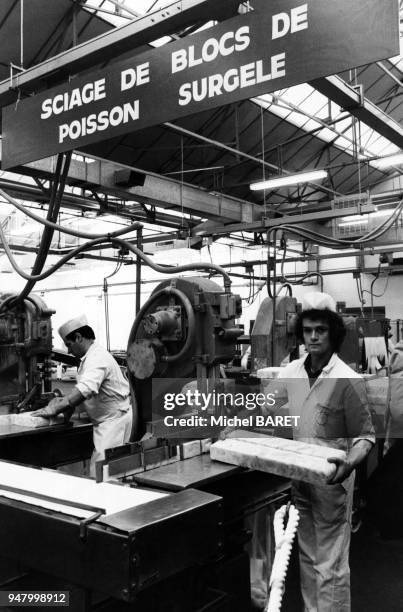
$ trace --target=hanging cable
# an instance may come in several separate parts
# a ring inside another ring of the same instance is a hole
[[[110,341],[109,318],[109,308],[108,287],[107,278],[104,278],[103,283],[104,300],[105,322],[106,340],[107,350],[110,351]]]
[[[46,271],[40,274],[32,275],[26,273],[17,263],[7,242],[1,227],[0,228],[0,239],[3,245],[6,254],[13,268],[17,274],[26,280],[33,280],[37,281],[42,280],[48,277],[69,261],[81,253],[91,248],[91,247],[103,244],[108,244],[107,238],[104,237],[95,239],[81,245],[70,251],[65,255],[55,264]]]
[[[245,298],[241,298],[241,300],[247,302],[248,305],[252,305],[256,300],[258,295],[266,285],[266,281],[263,281],[259,286],[251,297]]]
[[[348,240],[332,238],[309,229],[287,224],[279,225],[268,229],[268,242],[270,242],[270,234],[275,233],[280,230],[285,230],[291,233],[315,242],[320,245],[336,249],[342,249],[347,247],[354,248],[358,248],[365,243],[373,241],[383,235],[395,222],[402,212],[403,208],[403,201],[402,199],[394,210],[391,216],[378,226],[360,238],[355,240]]]
[[[270,255],[270,231],[268,231],[267,234],[267,243],[268,241],[267,255],[266,274],[267,280],[266,284],[268,296],[273,299],[273,295],[271,285],[271,273],[272,259]],[[275,241],[275,236],[274,239]]]
[[[387,273],[385,286],[383,290],[380,294],[376,294],[372,292],[372,297],[376,297],[378,298],[383,297],[385,293],[388,286],[390,275],[391,274]],[[364,291],[366,291],[365,289]]]
[[[267,256],[267,284],[266,282],[268,296],[273,299],[275,294],[271,285],[273,264],[269,249],[272,242],[274,252],[274,261],[276,261],[275,255],[276,245],[276,235],[279,230],[287,231],[304,239],[311,241],[315,241],[318,245],[336,249],[343,249],[347,247],[354,248],[358,248],[368,242],[372,242],[389,230],[401,214],[403,209],[403,201],[402,199],[394,210],[391,216],[378,226],[360,238],[355,240],[347,240],[332,238],[309,229],[287,224],[280,225],[267,229],[267,236],[268,247]],[[320,277],[323,288],[323,275],[318,272],[313,272],[298,279],[298,283],[303,282],[304,279],[314,275]],[[359,292],[359,296],[362,304],[363,297],[357,282],[357,288]],[[282,275],[282,280],[287,280],[283,274]],[[276,274],[274,273],[273,281],[275,282]],[[275,273],[275,262],[274,264],[274,271]]]
[[[211,264],[213,262],[212,257],[210,245],[209,243],[207,246],[207,248],[209,255],[210,260]]]
[[[47,220],[53,222],[57,221],[65,186],[67,176],[70,165],[72,152],[69,152],[65,154],[58,154],[55,176],[51,190],[49,206],[47,216]],[[33,275],[40,273],[44,267],[52,241],[55,229],[45,226],[35,261],[31,271]],[[24,300],[32,290],[36,283],[36,280],[29,280],[21,292],[15,299],[20,302]]]
[[[356,285],[357,289],[358,297],[360,304],[360,308],[362,316],[364,317],[364,308],[365,300],[363,296],[363,294],[361,282],[361,277],[359,272],[355,277],[356,281]]]
[[[292,291],[292,287],[291,284],[287,282],[282,285],[277,292],[276,296],[277,295],[278,297],[280,293],[283,289],[287,289],[289,296],[293,297],[291,296],[293,295]]]
[[[104,304],[105,314],[105,322],[106,336],[107,350],[110,351],[110,336],[109,313],[109,306],[108,283],[108,279],[114,276],[120,269],[123,262],[123,258],[121,254],[119,254],[117,263],[112,273],[107,276],[103,279]]]
[[[105,238],[106,234],[93,234],[67,228],[43,218],[30,211],[30,210],[22,205],[3,190],[0,187],[0,194],[11,204],[16,208],[32,219],[43,225],[47,226],[66,234],[71,235],[77,238],[90,239]],[[107,234],[108,237],[118,237],[131,232],[143,226],[140,222],[135,222],[135,223],[115,231]]]
[[[283,254],[281,262],[280,272],[281,276],[281,282],[287,282],[284,275],[284,267],[286,258],[287,250],[287,240],[284,234],[282,234],[280,241],[280,246],[283,250]]]
[[[374,297],[373,288],[375,283],[379,277],[381,268],[381,263],[379,263],[377,271],[375,276],[371,283],[370,290],[371,311],[371,317],[374,318]],[[363,294],[364,292],[366,290],[363,290]]]
[[[381,267],[381,263],[379,263],[377,271],[374,278],[371,283],[370,290],[363,289],[361,294],[367,293],[370,295],[371,311],[371,317],[374,318],[374,297],[380,298],[384,295],[387,289],[390,275],[388,270],[386,277],[386,282],[383,291],[379,294],[375,294],[373,289],[375,284],[380,277]]]
[[[249,294],[247,300],[246,300],[249,305],[252,304],[255,298],[255,277],[253,265],[248,268]]]
[[[323,285],[324,281],[323,274],[319,272],[310,272],[302,276],[297,278],[296,276],[294,280],[292,280],[288,277],[283,277],[285,278],[280,280],[284,281],[285,285],[298,285],[303,284],[303,282],[307,279],[312,277],[316,277],[319,278],[320,282],[320,290],[323,291]]]
[[[130,243],[115,237],[111,240],[110,235],[91,240],[77,247],[65,255],[55,264],[46,271],[40,274],[31,275],[26,273],[17,263],[8,244],[0,224],[0,240],[2,243],[6,254],[14,270],[24,279],[37,281],[45,279],[52,274],[66,263],[80,254],[93,247],[102,245],[107,246],[111,245],[120,247],[123,251],[127,250],[137,255],[149,266],[156,271],[165,274],[175,274],[185,271],[204,270],[209,271],[213,270],[223,276],[225,293],[229,293],[231,289],[231,281],[230,277],[225,270],[216,264],[202,263],[187,264],[180,266],[162,266],[155,263],[139,249]],[[1,311],[2,303],[0,309]]]
[[[284,275],[284,267],[286,259],[287,247],[287,240],[284,234],[281,235],[280,245],[283,249],[283,254],[281,264],[280,274],[280,278],[281,282],[288,286],[294,285],[301,284],[307,279],[312,277],[316,277],[320,279],[321,290],[323,293],[323,286],[324,282],[323,275],[319,272],[310,272],[303,275],[297,278],[296,277],[292,280]],[[278,295],[278,291],[276,295]]]
[[[223,277],[225,291],[230,293],[231,281],[230,277],[226,271],[218,265],[213,263],[194,263],[173,267],[163,266],[156,264],[146,255],[132,244],[118,238],[113,238],[112,245],[116,244],[121,247],[126,248],[135,254],[140,256],[145,263],[154,270],[161,273],[173,274],[185,271],[202,270],[210,271],[213,270]]]

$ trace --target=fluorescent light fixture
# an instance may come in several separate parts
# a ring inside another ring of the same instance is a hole
[[[159,47],[163,46],[166,44],[167,44],[173,40],[171,36],[165,36],[161,38],[160,38],[149,43],[152,46],[156,48]]]
[[[265,189],[275,189],[280,187],[302,183],[313,182],[327,178],[327,172],[323,170],[315,171],[283,176],[265,181],[251,184],[250,189],[254,191]]]
[[[389,216],[390,217],[393,213],[393,209],[389,209],[384,211],[377,211],[372,213],[361,215],[353,215],[345,217],[341,217],[338,223],[338,227],[343,226],[356,225],[367,224],[369,221],[371,219]]]
[[[369,218],[376,218],[388,216],[389,217],[394,213],[394,209],[386,209],[388,210],[383,210],[374,212],[369,214]]]
[[[372,164],[378,168],[383,168],[390,167],[403,164],[403,153],[399,153],[399,154],[387,156],[387,157],[380,158],[372,161]]]
[[[94,162],[95,160],[86,156],[80,154],[72,153],[72,159],[83,163],[89,164]]]
[[[357,226],[364,225],[368,224],[368,218],[363,218],[362,220],[348,221],[337,223],[338,227],[351,226]]]
[[[359,221],[366,220],[367,218],[367,214],[361,215],[358,214],[354,215],[344,216],[340,218],[340,221],[348,221],[346,222],[355,221]]]

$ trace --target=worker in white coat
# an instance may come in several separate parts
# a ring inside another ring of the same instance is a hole
[[[286,392],[290,414],[299,417],[298,426],[294,431],[294,438],[308,443],[328,446],[346,451],[346,459],[334,458],[328,460],[336,465],[333,477],[324,485],[294,481],[292,488],[294,501],[300,513],[300,523],[298,532],[301,584],[305,612],[350,612],[350,583],[349,554],[354,477],[354,468],[365,458],[375,441],[363,378],[345,364],[337,355],[346,332],[342,319],[336,312],[335,302],[331,296],[323,293],[309,293],[303,298],[302,311],[297,318],[296,333],[305,345],[308,354],[288,364],[277,378],[278,392]]]
[[[129,441],[132,427],[132,414],[129,383],[122,373],[118,364],[111,354],[96,342],[94,331],[88,324],[86,316],[82,315],[66,322],[58,331],[69,352],[81,360],[77,375],[77,382],[72,391],[64,397],[52,399],[47,407],[33,412],[33,416],[49,417],[62,413],[69,419],[77,405],[83,404],[86,412],[93,425],[93,435],[94,449],[91,459],[90,472],[91,476],[95,477],[95,462],[104,459],[106,449],[119,446]]]

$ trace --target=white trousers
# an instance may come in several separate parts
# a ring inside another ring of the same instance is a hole
[[[351,519],[354,485],[354,473],[341,484],[331,485],[314,485],[294,481],[292,490],[294,502],[300,513],[298,532],[301,586],[305,612],[350,612],[350,580],[349,553],[351,529]]]
[[[93,434],[94,450],[91,457],[90,468],[90,477],[95,478],[95,462],[105,459],[105,450],[109,448],[113,448],[129,442],[132,425],[132,412],[131,408],[126,412],[121,412],[117,418],[112,419],[108,419],[100,423],[93,426]]]

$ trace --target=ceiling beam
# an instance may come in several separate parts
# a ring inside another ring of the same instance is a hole
[[[256,163],[260,168],[264,166],[281,174],[287,175],[292,174],[292,172],[266,161],[260,157],[260,158],[247,153],[237,148],[232,147],[222,142],[209,138],[178,125],[166,121],[163,126],[171,130],[194,139],[207,143],[214,147],[225,150],[238,158],[244,158]],[[315,182],[309,182],[319,191],[321,191],[335,195],[335,191]]]
[[[352,87],[346,83],[338,76],[332,76],[311,81],[310,84],[318,91],[343,108],[351,114],[399,147],[403,149],[403,129],[398,122],[393,119],[385,113],[377,106],[371,102]]]
[[[91,212],[97,215],[106,214],[115,214],[123,219],[141,221],[152,225],[163,226],[176,229],[182,229],[194,226],[199,222],[195,219],[182,219],[176,216],[160,211],[155,211],[155,213],[149,214],[141,207],[135,208],[111,202],[107,202],[103,205],[96,201],[89,198],[79,196],[65,192],[62,198],[61,207],[64,209],[76,210],[82,213]],[[0,179],[0,187],[13,197],[42,205],[48,204],[49,199],[39,187],[2,179]],[[0,203],[0,215],[1,213],[1,201]]]
[[[210,233],[216,235],[226,235],[232,232],[257,232],[266,231],[271,228],[278,226],[294,224],[296,225],[326,222],[334,218],[346,216],[357,213],[351,209],[333,209],[323,211],[307,212],[285,216],[280,218],[263,218],[259,221],[248,224],[244,224],[212,225],[203,229],[203,224],[199,227],[194,228],[194,235],[209,235]],[[360,206],[361,213],[365,214],[376,211],[375,206],[370,204]]]
[[[12,82],[8,79],[0,83],[0,107],[13,103],[18,98],[18,89],[25,93],[30,93],[49,85],[50,81],[60,80],[69,76],[116,58],[123,54],[152,41],[177,31],[196,22],[211,19],[222,20],[236,15],[241,0],[179,0],[158,11],[148,14],[118,28],[113,28],[109,31],[99,36],[48,59],[43,62],[16,75]]]
[[[201,188],[152,173],[147,173],[139,169],[97,158],[91,163],[84,163],[73,160],[70,165],[69,174],[66,180],[67,184],[90,190],[97,189],[125,200],[133,201],[163,208],[171,209],[204,218],[244,223],[248,223],[262,216],[262,208],[258,205],[247,201],[234,198],[218,192],[210,192]],[[46,178],[51,178],[55,171],[56,157],[33,162],[15,169],[15,173]],[[123,187],[116,184],[116,173],[121,169],[133,171],[138,175],[144,176],[144,185],[127,186]]]

